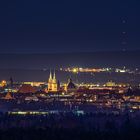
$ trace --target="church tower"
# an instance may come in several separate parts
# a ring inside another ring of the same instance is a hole
[[[55,70],[53,76],[52,78],[52,74],[50,70],[50,74],[48,82],[48,92],[57,92],[57,82],[55,72]]]
[[[52,80],[52,74],[50,69],[50,74],[48,82],[48,91],[51,91],[52,89],[52,82],[53,78]]]
[[[55,70],[54,73],[52,83],[52,91],[55,92],[57,91],[57,82],[55,74]]]

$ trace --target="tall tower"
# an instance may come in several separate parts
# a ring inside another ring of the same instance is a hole
[[[57,82],[55,74],[55,71],[54,71],[52,83],[52,91],[55,92],[57,91]]]
[[[53,79],[53,83],[56,83],[56,80],[55,71],[54,69]]]
[[[52,89],[52,80],[53,82],[52,76],[51,69],[50,72],[48,83],[48,91],[51,91]]]

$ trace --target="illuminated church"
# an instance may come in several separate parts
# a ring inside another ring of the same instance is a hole
[[[57,92],[58,88],[57,87],[57,82],[55,74],[55,70],[52,78],[52,74],[50,70],[50,74],[48,82],[48,92]]]

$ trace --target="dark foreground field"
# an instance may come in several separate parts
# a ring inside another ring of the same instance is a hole
[[[13,116],[5,115],[0,116],[0,140],[91,140],[89,139],[98,140],[140,140],[140,125],[139,115],[137,114],[127,115],[129,114],[120,115],[116,115],[94,114],[90,114],[82,116],[77,116],[70,114],[66,115],[62,114],[61,115],[41,116]]]
[[[41,129],[43,128],[38,129],[30,128],[26,129],[20,128],[13,128],[3,131],[2,129],[0,132],[0,139],[3,140],[91,140],[89,139],[98,140],[135,140],[139,140],[140,138],[140,131],[139,129],[125,128],[124,129],[122,132],[119,132],[113,128],[110,130],[101,131],[93,129],[89,130],[85,130],[80,128],[71,129],[55,128],[51,128]]]

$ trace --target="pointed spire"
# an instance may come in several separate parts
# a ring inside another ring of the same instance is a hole
[[[55,69],[54,72],[53,78],[55,81],[56,78],[55,73]]]
[[[50,70],[50,74],[49,79],[52,80],[52,76],[51,69]]]

